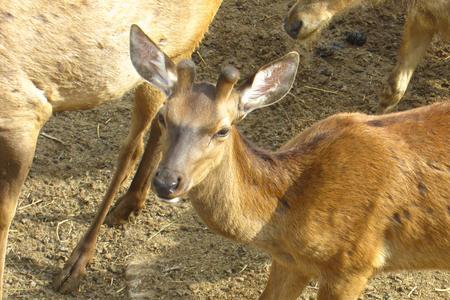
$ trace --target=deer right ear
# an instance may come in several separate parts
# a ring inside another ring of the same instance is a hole
[[[286,55],[262,67],[251,77],[238,88],[238,92],[240,93],[240,100],[239,107],[240,119],[244,118],[248,113],[256,109],[271,105],[282,99],[289,91],[294,83],[295,77],[299,63],[299,56],[297,52],[291,52]]]
[[[138,26],[133,24],[130,30],[130,54],[132,63],[136,70],[144,79],[164,93],[168,97],[173,94],[177,81],[177,75],[176,66],[173,62]]]

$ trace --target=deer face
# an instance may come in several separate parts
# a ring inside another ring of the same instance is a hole
[[[291,8],[284,22],[284,27],[289,36],[295,39],[306,39],[312,36],[326,26],[331,19],[340,8],[348,2],[354,2],[354,0],[347,1],[339,0],[318,1],[304,0],[298,0],[296,4]]]
[[[238,70],[230,66],[223,68],[216,85],[208,83],[194,83],[195,75],[195,66],[191,60],[183,61],[176,65],[135,25],[131,30],[131,57],[134,65],[143,78],[166,94],[168,99],[157,115],[162,132],[162,158],[152,180],[152,188],[159,198],[169,202],[183,195],[206,178],[210,171],[220,164],[229,151],[235,124],[255,109],[275,103],[287,94],[294,81],[299,59],[297,53],[293,52],[261,68],[236,89],[234,87],[239,78]]]

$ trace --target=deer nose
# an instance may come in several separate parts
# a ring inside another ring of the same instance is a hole
[[[303,22],[300,20],[296,20],[290,23],[288,19],[285,19],[284,26],[284,28],[287,33],[291,38],[296,39],[298,36],[300,31],[303,26]]]
[[[152,181],[153,189],[157,196],[161,198],[169,199],[174,198],[177,191],[180,187],[183,180],[183,176],[178,172],[172,170],[166,169],[159,169],[156,173]]]

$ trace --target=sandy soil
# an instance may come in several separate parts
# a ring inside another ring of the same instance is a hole
[[[169,206],[156,202],[153,196],[149,196],[147,206],[140,216],[121,228],[104,228],[98,244],[96,256],[77,296],[64,296],[54,292],[49,285],[53,277],[59,270],[91,220],[98,202],[104,193],[111,178],[120,143],[126,136],[130,117],[131,98],[128,94],[122,101],[90,111],[58,114],[45,126],[44,132],[62,140],[64,145],[41,136],[33,167],[23,189],[18,211],[12,226],[7,256],[5,286],[10,299],[253,299],[261,293],[267,278],[269,261],[268,256],[251,248],[233,243],[211,233],[193,212],[188,201],[178,206]],[[275,106],[253,113],[241,125],[241,129],[256,143],[268,148],[275,148],[298,132],[318,120],[337,112],[350,111],[373,112],[377,102],[376,94],[382,82],[394,63],[404,20],[403,12],[392,5],[357,10],[337,19],[323,33],[319,43],[303,48],[287,37],[281,29],[281,22],[287,10],[286,1],[254,0],[226,0],[221,8],[205,40],[194,57],[199,67],[199,78],[215,80],[219,66],[228,63],[234,64],[245,74],[249,74],[259,66],[292,50],[300,50],[302,61],[295,86],[288,97]],[[415,272],[381,275],[371,280],[362,299],[450,299],[450,292],[435,290],[450,288],[450,273],[438,272]],[[417,71],[399,110],[404,110],[450,97],[450,44],[435,42]],[[367,34],[367,43],[360,48],[345,44],[346,32],[359,31]],[[315,299],[317,284],[313,281],[303,294],[302,299]]]

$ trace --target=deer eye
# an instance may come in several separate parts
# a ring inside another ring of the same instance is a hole
[[[158,121],[161,126],[165,127],[165,119],[162,113],[158,113]]]
[[[224,138],[224,137],[228,136],[228,135],[230,131],[230,129],[228,128],[223,128],[221,129],[217,132],[215,133],[214,137],[220,138]]]

